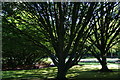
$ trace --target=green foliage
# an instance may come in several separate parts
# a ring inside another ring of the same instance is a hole
[[[20,2],[16,3],[4,3],[3,6],[3,10],[4,14],[3,18],[3,22],[6,22],[9,27],[13,28],[19,32],[23,35],[30,41],[34,43],[34,45],[39,46],[41,50],[45,52],[51,58],[53,62],[57,67],[58,69],[57,78],[61,80],[62,79],[66,79],[65,76],[67,72],[67,70],[79,62],[79,61],[86,52],[91,49],[92,51],[96,53],[98,51],[103,55],[97,56],[97,59],[101,60],[100,56],[102,56],[102,60],[106,67],[106,59],[105,57],[106,53],[113,44],[111,43],[115,41],[119,38],[115,37],[118,35],[120,29],[119,26],[119,12],[117,9],[116,5],[120,4],[118,3],[108,3],[110,2],[102,3],[97,3],[95,2],[91,3],[87,2],[73,3],[67,2],[69,3],[60,2],[62,3],[50,2],[51,3],[47,2],[42,3],[36,2],[30,3],[32,2],[21,3],[23,2]],[[86,43],[87,39],[90,43]],[[88,40],[88,37],[89,37],[90,40]],[[107,45],[107,50],[106,47],[106,43]],[[109,35],[107,34],[110,33]]]
[[[94,19],[92,20],[93,24],[92,22],[93,27],[92,31],[93,35],[91,37],[90,35],[88,39],[88,43],[89,43],[94,46],[91,47],[91,50],[90,50],[92,54],[96,57],[102,66],[103,71],[104,70],[106,69],[107,72],[107,70],[109,71],[107,67],[106,68],[107,64],[106,60],[107,56],[108,52],[109,54],[110,49],[112,50],[114,45],[118,43],[120,40],[119,36],[120,32],[120,20],[119,15],[120,15],[119,11],[119,7],[120,3],[100,3],[102,4],[98,4],[98,8],[100,8],[96,10],[94,15]]]
[[[5,22],[8,27],[13,28],[19,33],[25,37],[30,41],[34,43],[35,46],[39,46],[41,50],[45,52],[51,58],[54,63],[58,68],[58,76],[60,76],[67,72],[67,70],[78,62],[81,58],[83,54],[87,51],[86,46],[83,45],[85,44],[87,37],[91,34],[89,34],[91,30],[92,26],[86,26],[88,25],[90,20],[91,20],[94,9],[97,5],[97,3],[46,3],[48,2],[42,3],[34,3],[36,2],[30,3],[31,2],[25,3],[21,3],[17,2],[19,3],[3,3],[3,10],[4,14],[3,18],[3,22]],[[59,72],[64,71],[63,74],[59,73]],[[6,8],[7,6],[7,10]]]
[[[40,62],[44,62],[48,64],[51,64],[52,62],[53,61],[49,58],[45,58],[41,59],[38,63]]]
[[[20,34],[21,33],[17,32],[17,30],[8,26],[7,23],[3,22],[2,40],[2,46],[3,44],[2,51],[3,51],[2,54],[3,60],[2,58],[3,62],[3,66],[4,68],[6,64],[8,68],[9,67],[14,68],[20,65],[30,65],[35,63],[41,59],[43,57],[47,56],[45,52],[41,50],[38,46],[34,46],[33,43],[29,42],[31,41],[26,40],[25,36]]]

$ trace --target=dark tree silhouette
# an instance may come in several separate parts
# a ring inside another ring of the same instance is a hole
[[[93,28],[94,26],[92,33],[93,31],[93,36],[89,36],[89,40],[91,43],[95,43],[94,44],[91,49],[92,54],[96,57],[102,66],[101,72],[102,71],[112,71],[108,69],[107,64],[106,58],[110,48],[120,41],[120,39],[118,35],[120,35],[120,11],[119,6],[120,4],[118,3],[100,3],[98,6],[98,8],[94,14],[93,24]]]
[[[91,22],[93,18],[93,13],[96,7],[97,7],[97,3],[86,3],[88,2],[82,3],[72,3],[68,2],[64,3],[57,3],[53,2],[49,3],[48,2],[40,3],[30,3],[24,2],[26,3],[4,3],[3,6],[3,11],[4,15],[3,18],[3,22],[6,22],[9,26],[10,27],[14,28],[20,32],[24,35],[32,42],[36,45],[38,46],[49,55],[52,60],[57,67],[58,68],[57,79],[62,80],[66,79],[66,76],[65,78],[68,69],[72,67],[74,65],[78,63],[82,56],[86,51],[87,50],[84,45],[89,35],[90,37],[90,33],[92,29],[92,25],[90,24],[90,20]],[[87,26],[88,25],[89,25],[91,26]]]

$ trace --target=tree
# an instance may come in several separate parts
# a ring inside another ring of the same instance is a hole
[[[92,19],[93,14],[94,10],[96,7],[97,6],[96,3],[89,3],[85,2],[81,3],[72,3],[68,2],[64,3],[57,3],[53,2],[49,3],[48,2],[40,3],[29,3],[25,2],[27,3],[7,3],[3,4],[4,8],[3,6],[4,14],[3,21],[7,22],[9,26],[16,29],[24,35],[32,42],[37,46],[38,46],[48,54],[54,63],[57,67],[58,68],[57,79],[61,80],[65,80],[66,78],[65,76],[67,72],[67,70],[77,63],[78,63],[82,56],[86,51],[87,50],[84,45],[89,35],[90,37],[90,33],[92,29],[92,26],[90,23],[90,22]],[[86,26],[89,25],[91,25],[91,26]]]
[[[23,35],[22,35],[18,32],[17,31],[17,30],[8,26],[6,22],[1,23],[3,24],[2,29],[3,29],[2,34],[2,58],[3,56],[2,61],[3,59],[2,63],[3,62],[2,64],[5,69],[5,65],[10,68],[13,69],[19,66],[28,65],[32,65],[41,59],[42,57],[47,56],[45,52],[44,54],[44,51],[40,50],[41,49],[37,46],[33,46],[33,44],[29,41],[25,39],[27,38]]]
[[[116,51],[120,51],[120,41],[116,44],[117,48]],[[120,35],[118,37],[120,40]]]
[[[93,31],[93,36],[89,36],[89,39],[90,43],[94,43],[94,45],[93,45],[91,50],[92,54],[96,57],[102,66],[101,72],[102,71],[110,71],[107,66],[107,63],[106,58],[109,51],[112,46],[113,46],[120,41],[120,39],[118,35],[120,35],[120,10],[118,5],[120,4],[118,3],[110,3],[106,2],[108,3],[100,3],[98,6],[99,9],[94,13],[94,17],[93,22],[94,26],[92,27],[94,27],[92,33]]]

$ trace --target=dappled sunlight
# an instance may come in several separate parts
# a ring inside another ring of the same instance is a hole
[[[29,70],[23,70],[9,71],[3,71],[3,76],[2,74],[3,78],[27,78],[31,77],[36,78],[34,77],[39,78],[51,78],[55,77],[55,76],[57,72],[56,68],[57,69],[56,67],[52,67],[50,68],[37,69]]]
[[[83,71],[81,72],[77,73],[79,72],[72,74],[74,73],[69,73],[68,72],[67,77],[70,78],[72,77],[76,79],[77,77],[77,79],[84,78],[118,78],[119,76],[118,77],[118,72],[108,72],[110,73],[106,72],[102,73],[103,72],[99,72],[87,71]]]
[[[67,77],[70,78],[71,78],[71,77],[76,79],[85,78],[118,78],[119,77],[118,74],[120,74],[120,72],[118,72],[118,68],[116,67],[119,65],[114,65],[110,64],[112,65],[108,65],[110,70],[111,69],[115,72],[98,72],[97,70],[101,69],[101,65],[85,65],[81,66],[77,65],[72,67],[68,72]]]
[[[112,64],[108,65],[108,68],[111,69],[119,69],[119,67],[120,65]]]
[[[83,71],[89,69],[87,70],[92,70],[93,68],[93,70],[97,69],[101,69],[102,68],[101,65],[86,65],[78,66],[80,65],[76,65],[71,68],[74,68],[76,69],[80,68],[78,69]],[[108,64],[108,68],[111,69],[119,69],[120,68],[120,64]]]
[[[79,75],[79,73],[75,73],[73,74],[67,74],[66,77],[69,78],[73,78]]]
[[[1,14],[2,20],[2,39],[1,37],[3,47],[2,48],[3,57],[2,60],[2,77],[3,79],[28,80],[51,80],[51,78],[55,80],[66,80],[66,76],[70,80],[78,80],[82,78],[118,78],[120,73],[119,69],[120,65],[120,58],[119,60],[120,52],[120,46],[119,42],[120,34],[119,36],[120,30],[119,21],[120,17],[119,8],[120,3],[118,2],[111,3],[107,2],[77,2],[79,3],[69,1],[67,2],[60,2],[58,3],[53,0],[46,0],[48,1],[43,3],[37,2],[30,2],[25,3],[24,1],[13,3],[12,2],[2,3],[2,10]],[[61,0],[66,1],[68,0]]]
[[[116,78],[120,77],[117,75],[120,74],[120,71],[118,71],[118,65],[114,64],[110,64],[108,65],[109,69],[111,69],[115,72],[98,72],[97,69],[98,71],[101,67],[101,65],[81,65],[83,66],[79,65],[76,65],[69,69],[67,73],[66,77],[71,79],[72,78],[76,80],[79,80],[81,78]],[[21,78],[21,79],[23,78],[33,80],[37,80],[37,79],[39,80],[51,78],[55,78],[57,74],[57,67],[50,67],[46,68],[37,69],[29,70],[24,70],[8,71],[3,71],[3,76],[4,80],[6,78],[14,78],[16,79]]]
[[[75,66],[74,66],[70,69],[74,69],[82,71],[87,71],[91,70],[100,69],[102,67],[98,65],[85,65],[81,66],[77,65]]]

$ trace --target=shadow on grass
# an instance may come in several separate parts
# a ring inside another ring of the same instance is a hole
[[[3,71],[3,79],[1,80],[56,80],[54,79],[56,76],[57,72],[57,68],[55,67],[51,67],[47,68],[37,69],[29,70],[25,70],[9,71]],[[81,80],[79,79],[83,80],[87,79],[86,80],[89,78],[89,80],[96,80],[108,78],[115,78],[111,80],[116,80],[118,79],[120,74],[120,70],[116,69],[111,69],[114,71],[112,72],[100,72],[96,71],[100,69],[96,68],[92,69],[90,68],[86,68],[83,66],[77,66],[79,67],[74,67],[69,70],[66,76],[68,78],[70,79],[68,80]]]
[[[101,79],[99,80],[104,79],[102,80],[106,79],[119,80],[120,78],[119,74],[120,76],[120,70],[116,69],[111,69],[114,71],[112,72],[100,72],[99,69],[96,68],[96,70],[91,70],[81,71],[76,69],[72,69],[68,71],[67,77],[71,79],[77,80],[84,79],[88,79],[89,77],[89,80],[98,80]]]
[[[21,80],[27,79],[38,78],[39,78],[39,80],[45,79],[48,78],[54,78],[55,75],[56,77],[57,70],[56,69],[58,68],[53,67],[55,68],[46,68],[38,69],[28,70],[24,70],[10,71],[3,71],[3,79],[1,80],[10,79],[14,80],[12,79],[17,80],[19,79],[17,78],[22,78],[19,80],[23,79]],[[35,79],[35,80],[36,80],[37,79]]]

